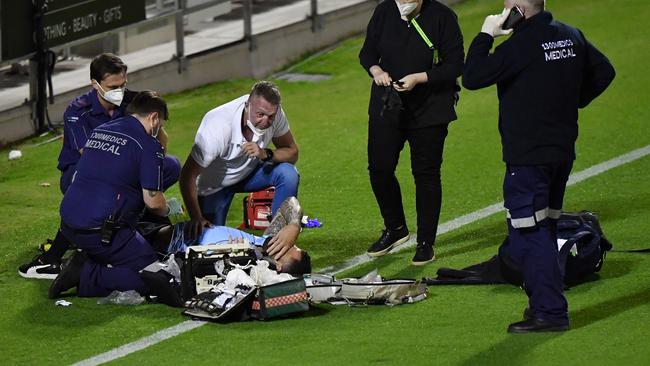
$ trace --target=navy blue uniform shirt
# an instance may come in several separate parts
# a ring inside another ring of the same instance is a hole
[[[400,93],[404,108],[412,119],[410,127],[423,127],[447,123],[456,119],[454,94],[456,89],[456,78],[461,76],[464,56],[463,39],[455,13],[451,9],[436,1],[424,0],[420,13],[415,19],[439,53],[440,63],[434,66],[433,53],[415,28],[401,18],[395,1],[384,1],[377,6],[368,25],[365,41],[359,55],[361,65],[368,71],[374,65],[379,65],[395,81],[414,73],[426,72],[428,79],[427,83],[417,85],[410,91]],[[369,116],[378,116],[383,108],[382,96],[385,90],[373,82],[369,106]]]
[[[501,135],[504,162],[516,165],[533,165],[575,160],[575,144],[578,134],[578,108],[583,108],[604,91],[614,78],[615,72],[607,58],[585,39],[584,35],[577,29],[554,20],[550,12],[541,12],[521,23],[510,37],[489,54],[494,38],[484,32],[477,35],[469,48],[463,75],[463,85],[469,89],[478,89],[497,83],[499,102],[499,130]]]
[[[108,216],[116,212],[117,221],[134,226],[141,211],[145,208],[141,190],[162,191],[163,148],[157,140],[148,134],[140,122],[134,116],[127,116],[104,124],[88,134],[88,139],[83,147],[84,152],[78,163],[75,179],[64,195],[60,210],[63,222],[69,226],[79,229],[99,228]]]
[[[92,130],[104,123],[124,116],[128,104],[136,93],[131,91],[126,91],[123,101],[119,107],[115,109],[111,117],[98,100],[99,96],[96,90],[92,90],[74,99],[69,105],[64,113],[64,135],[63,146],[59,156],[57,168],[63,172],[69,166],[77,163],[81,155],[79,150],[83,148]]]

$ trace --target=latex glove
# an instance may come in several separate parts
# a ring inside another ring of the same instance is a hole
[[[394,89],[400,92],[409,91],[411,90],[418,84],[427,82],[427,75],[424,71],[423,73],[408,74],[398,81],[403,83],[399,86],[397,83],[393,83]]]
[[[389,74],[382,69],[377,65],[370,67],[370,71],[373,76],[374,82],[379,86],[386,86],[390,85],[392,80]]]
[[[482,33],[486,33],[495,38],[499,36],[507,35],[512,33],[513,29],[504,30],[501,28],[503,24],[509,15],[510,9],[504,8],[501,14],[497,15],[490,15],[485,18],[481,31]]]

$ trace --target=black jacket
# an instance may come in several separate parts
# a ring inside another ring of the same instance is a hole
[[[516,165],[531,165],[575,160],[575,144],[578,134],[578,109],[586,106],[606,89],[614,78],[615,72],[607,58],[585,39],[584,35],[577,29],[554,20],[550,12],[542,12],[520,23],[511,37],[496,48],[493,54],[488,54],[494,42],[490,35],[481,33],[474,39],[469,49],[463,74],[463,85],[468,89],[479,89],[497,83],[499,102],[499,130],[501,135],[504,162]]]
[[[359,55],[361,65],[368,71],[371,66],[378,65],[396,81],[409,74],[423,72],[427,73],[428,83],[415,86],[410,92],[399,93],[409,120],[410,127],[421,127],[447,123],[456,119],[454,108],[455,79],[461,75],[464,56],[463,40],[456,16],[452,10],[434,0],[424,0],[421,11],[416,20],[438,51],[441,62],[435,66],[433,62],[433,53],[413,26],[401,19],[395,1],[384,1],[377,6],[367,28],[366,38]],[[381,98],[384,90],[373,82],[371,92],[369,111],[371,118],[380,114],[383,105]]]

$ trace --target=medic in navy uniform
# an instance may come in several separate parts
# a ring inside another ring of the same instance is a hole
[[[500,247],[500,255],[508,257],[523,273],[524,287],[529,299],[529,306],[524,313],[524,320],[510,325],[507,331],[516,333],[569,330],[568,305],[563,293],[563,274],[559,265],[556,238],[556,224],[561,212],[565,188],[575,157],[575,144],[578,134],[578,109],[585,107],[606,89],[614,78],[615,72],[607,58],[585,39],[584,35],[577,29],[554,20],[551,13],[544,11],[544,0],[506,0],[504,4],[506,8],[501,15],[491,15],[486,18],[481,32],[474,39],[468,51],[463,77],[463,85],[469,89],[477,89],[496,84],[499,98],[499,124],[506,170],[503,187],[509,234],[508,244]],[[509,30],[503,30],[502,26],[515,4],[524,16],[522,21]],[[490,53],[495,37],[511,33],[511,37]]]
[[[168,115],[166,103],[156,92],[144,91],[135,96],[127,111],[129,115],[104,124],[89,133],[87,141],[83,146],[84,151],[78,163],[75,179],[65,193],[60,210],[62,220],[61,229],[62,234],[76,244],[79,249],[63,267],[61,272],[51,285],[49,293],[50,298],[58,297],[62,292],[78,285],[78,296],[106,296],[114,290],[124,291],[135,290],[145,295],[149,291],[137,272],[157,260],[156,254],[148,242],[134,228],[144,207],[157,216],[167,216],[168,210],[163,192],[163,171],[164,149],[156,137]]]
[[[64,133],[63,146],[59,156],[57,168],[61,171],[60,186],[61,192],[65,193],[73,179],[77,163],[83,151],[87,140],[94,129],[107,122],[123,117],[127,106],[137,93],[126,89],[127,77],[127,67],[118,56],[108,53],[103,53],[94,58],[90,65],[90,76],[93,89],[73,100],[64,113]],[[29,278],[54,279],[60,270],[60,262],[63,255],[70,246],[70,242],[58,231],[49,251],[35,257],[30,263],[20,265],[19,274],[24,277]],[[177,182],[180,172],[180,163],[176,157],[168,155],[165,159],[164,166],[164,187],[165,189]],[[166,135],[163,129],[158,139],[166,146]]]

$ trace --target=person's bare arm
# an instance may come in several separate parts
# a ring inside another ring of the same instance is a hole
[[[267,236],[272,236],[267,251],[270,256],[277,260],[281,257],[294,245],[298,238],[300,231],[301,220],[303,215],[303,211],[298,200],[294,197],[289,197],[282,203],[270,225],[264,233]]]
[[[143,188],[142,192],[145,205],[149,211],[156,215],[161,216],[167,216],[169,210],[168,209],[167,203],[163,192],[144,189]]]
[[[210,222],[202,216],[198,200],[198,190],[196,181],[203,168],[198,164],[190,154],[182,168],[179,180],[180,190],[186,207],[191,220],[187,227],[187,234],[189,239],[194,239],[199,237],[202,233],[204,227],[212,226]]]
[[[288,131],[287,133],[281,136],[273,138],[272,141],[276,148],[273,152],[273,157],[272,161],[277,162],[287,162],[293,164],[297,162],[299,155],[299,150],[291,131]]]

